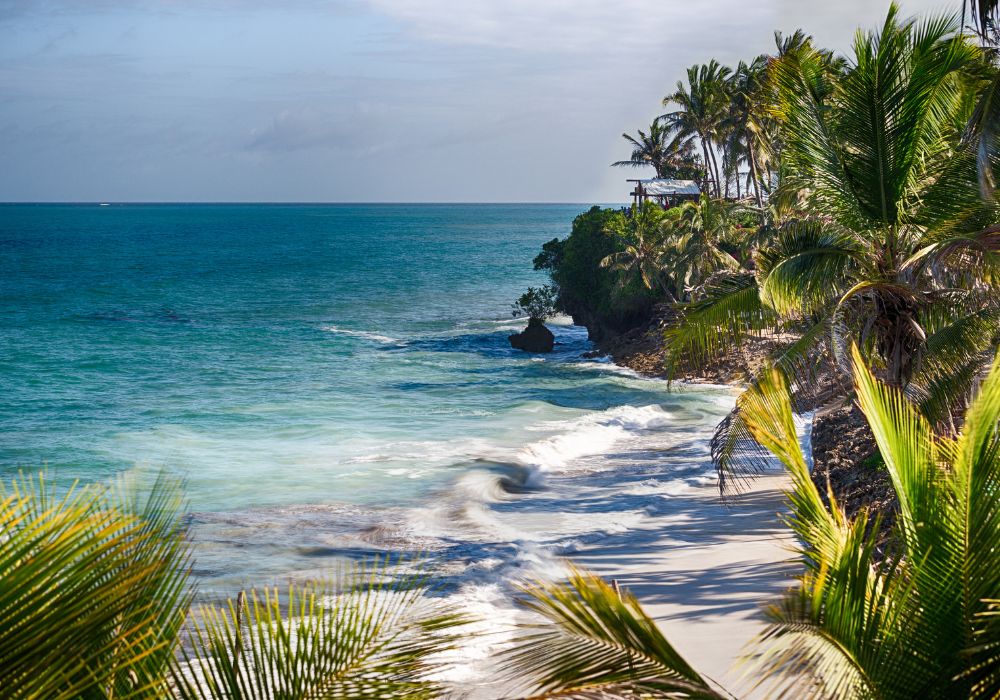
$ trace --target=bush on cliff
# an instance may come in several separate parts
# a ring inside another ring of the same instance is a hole
[[[563,240],[554,239],[543,246],[543,250],[534,260],[535,270],[547,270],[558,290],[557,309],[571,315],[577,323],[587,326],[593,336],[598,337],[612,333],[625,331],[647,321],[657,294],[644,288],[640,282],[634,280],[623,285],[619,283],[620,272],[601,266],[601,261],[619,251],[619,245],[614,238],[606,233],[606,228],[618,211],[595,206],[575,218],[570,236]]]

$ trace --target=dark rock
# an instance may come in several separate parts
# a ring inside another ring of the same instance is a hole
[[[605,354],[599,350],[593,350],[582,353],[582,357],[586,359],[593,359],[601,357]]]
[[[530,319],[527,327],[520,333],[510,335],[508,338],[512,348],[532,353],[547,353],[552,352],[555,342],[553,333],[539,319]]]

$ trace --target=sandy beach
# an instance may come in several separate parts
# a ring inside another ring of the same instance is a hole
[[[784,508],[783,490],[788,483],[785,474],[775,473],[758,478],[740,499],[727,506],[720,501],[717,489],[708,485],[684,497],[675,514],[657,519],[653,527],[628,531],[577,553],[572,560],[610,580],[614,579],[637,596],[647,612],[660,624],[666,636],[695,668],[741,698],[747,697],[747,683],[740,684],[741,669],[736,665],[747,643],[765,628],[760,606],[788,588],[800,567],[790,549],[795,539],[778,515]]]

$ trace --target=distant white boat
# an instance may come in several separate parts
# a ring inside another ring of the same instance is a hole
[[[99,206],[105,207],[111,205],[108,203],[100,203]]]

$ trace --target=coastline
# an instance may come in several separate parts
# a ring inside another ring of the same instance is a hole
[[[693,667],[728,690],[747,698],[748,687],[741,683],[740,657],[748,651],[748,643],[766,629],[762,607],[790,586],[802,566],[790,550],[795,544],[794,534],[780,521],[779,513],[784,511],[787,476],[778,472],[757,478],[735,505],[722,504],[714,487],[706,486],[684,498],[676,513],[661,520],[655,529],[631,531],[589,547],[573,555],[573,562],[623,586],[637,597],[646,612],[657,622],[666,637]]]
[[[796,541],[793,532],[782,522],[790,479],[777,463],[774,470],[750,481],[742,494],[731,502],[723,503],[716,484],[699,485],[676,500],[675,511],[645,526],[585,546],[570,557],[574,563],[622,586],[633,593],[675,647],[700,673],[741,697],[753,697],[752,684],[743,675],[740,660],[750,649],[750,642],[767,628],[762,608],[792,585],[802,566],[793,551]],[[614,363],[645,377],[667,380],[662,367],[662,319],[654,318],[649,325],[627,335],[612,337],[596,345],[611,356]],[[762,360],[773,341],[766,338],[752,344],[740,357],[725,358],[698,375],[688,373],[678,380],[687,385],[743,387],[749,372]],[[812,418],[799,427],[811,453]]]

